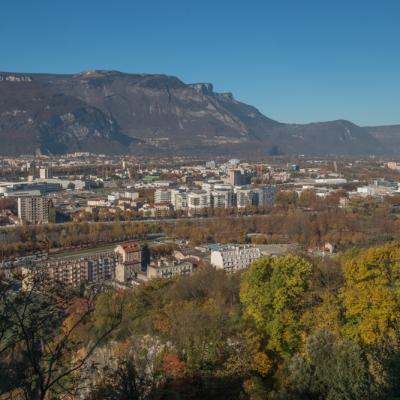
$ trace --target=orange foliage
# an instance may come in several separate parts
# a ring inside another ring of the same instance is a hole
[[[187,368],[185,363],[179,359],[178,355],[167,353],[165,353],[163,357],[162,369],[167,376],[172,378],[175,379],[183,378],[185,376]]]

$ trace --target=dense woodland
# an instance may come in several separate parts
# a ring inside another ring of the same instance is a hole
[[[241,274],[228,275],[207,267],[199,268],[195,275],[169,280],[154,280],[136,290],[123,290],[66,292],[59,288],[38,292],[15,292],[12,282],[2,281],[0,296],[0,391],[3,399],[55,399],[80,397],[87,400],[148,399],[283,399],[287,400],[314,399],[397,399],[400,395],[399,373],[400,365],[400,242],[392,242],[381,246],[360,249],[353,248],[332,258],[313,258],[297,255],[260,259]]]

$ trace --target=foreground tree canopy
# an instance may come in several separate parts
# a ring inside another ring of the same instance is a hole
[[[61,398],[104,399],[274,399],[287,400],[398,399],[400,395],[400,331],[399,327],[400,309],[400,243],[394,242],[383,246],[350,250],[334,258],[315,259],[305,255],[262,258],[241,274],[229,275],[204,266],[192,276],[169,280],[153,280],[135,290],[66,292],[58,288],[43,292],[18,292],[12,282],[2,280],[0,303],[0,385],[2,399],[56,399]]]
[[[300,319],[304,305],[304,295],[308,288],[312,270],[312,264],[299,257],[290,255],[285,257],[265,258],[254,262],[250,269],[243,274],[240,294],[240,298],[245,307],[244,314],[255,322],[256,327],[266,343],[266,349],[273,351],[283,357],[291,356],[299,349],[301,340],[300,327]]]

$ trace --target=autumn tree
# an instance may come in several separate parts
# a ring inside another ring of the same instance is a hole
[[[291,358],[287,371],[287,385],[284,390],[285,398],[320,399],[338,400],[349,399],[375,399],[373,380],[368,370],[368,365],[365,355],[360,347],[348,339],[338,339],[330,332],[326,330],[321,330],[308,339],[304,356],[299,354]]]
[[[370,345],[376,344],[383,340],[390,340],[396,342],[399,338],[400,308],[400,298],[398,292],[400,281],[400,245],[396,242],[391,244],[379,247],[374,247],[360,253],[352,258],[344,258],[343,268],[345,279],[345,284],[342,292],[345,309],[345,315],[347,319],[346,332],[350,335],[358,338],[363,342]]]
[[[79,310],[76,314],[72,315],[71,310],[72,294],[57,286],[44,289],[43,282],[35,282],[30,291],[16,291],[13,282],[4,281],[0,282],[0,360],[1,364],[0,373],[0,393],[9,397],[17,396],[27,400],[42,400],[52,397],[57,397],[75,390],[77,382],[76,377],[85,368],[92,353],[98,346],[118,325],[120,317],[119,312],[114,316],[114,320],[93,340],[84,341],[77,333],[81,327],[90,317],[93,313],[95,304],[96,292],[89,293],[81,300]]]
[[[304,308],[303,298],[308,286],[312,271],[312,265],[302,258],[294,255],[289,255],[284,257],[266,258],[255,261],[243,275],[240,293],[240,297],[244,307],[244,314],[249,320],[253,321],[257,329],[266,341],[266,349],[275,353],[282,357],[287,357],[295,353],[299,348],[301,343],[300,330],[300,317]]]

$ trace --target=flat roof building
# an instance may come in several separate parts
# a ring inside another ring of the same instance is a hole
[[[158,278],[170,278],[177,275],[189,275],[193,272],[194,264],[188,261],[180,261],[161,259],[156,262],[149,265],[147,269],[147,279]]]
[[[18,217],[22,223],[26,222],[34,224],[41,224],[49,222],[49,215],[50,203],[48,198],[43,196],[31,196],[27,197],[18,197]]]
[[[259,249],[253,246],[248,245],[244,245],[238,246],[232,245],[230,246],[225,246],[215,250],[211,250],[211,264],[217,269],[222,269],[229,273],[238,271],[249,267],[253,261],[257,260],[261,257],[261,253]]]

